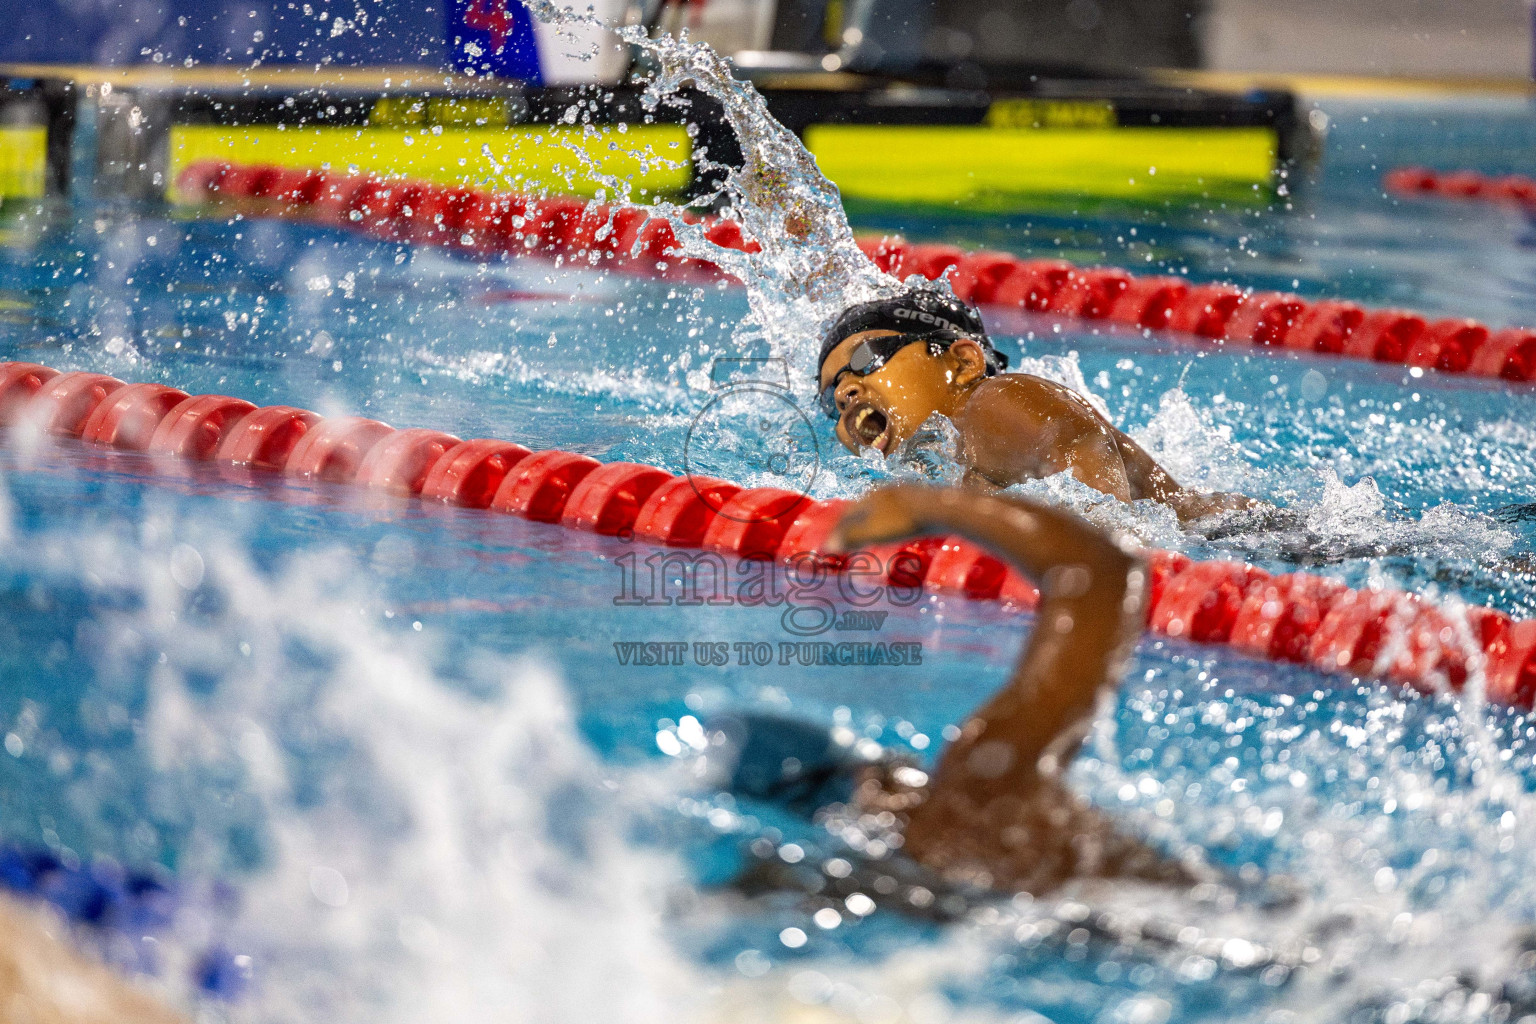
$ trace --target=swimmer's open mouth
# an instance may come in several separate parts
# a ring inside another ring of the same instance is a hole
[[[846,416],[846,431],[862,447],[874,447],[885,455],[892,440],[890,421],[884,413],[870,405],[862,403],[853,407]]]

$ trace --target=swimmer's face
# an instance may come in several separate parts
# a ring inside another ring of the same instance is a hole
[[[952,418],[971,388],[986,375],[985,357],[979,345],[962,338],[935,356],[927,343],[913,343],[897,351],[884,365],[870,375],[843,374],[836,387],[835,398],[839,414],[836,430],[839,440],[853,453],[870,446],[887,456],[916,431],[935,411]],[[899,334],[890,330],[871,330],[850,335],[828,354],[823,366],[818,388],[825,389],[847,365],[852,351],[863,339]]]

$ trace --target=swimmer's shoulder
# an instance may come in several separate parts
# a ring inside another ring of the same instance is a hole
[[[976,385],[956,421],[963,433],[972,428],[985,429],[991,426],[1024,427],[1031,424],[1058,427],[1066,420],[1090,420],[1098,423],[1102,419],[1088,402],[1071,389],[1057,382],[1033,375],[1015,372],[990,377]]]
[[[1043,378],[1016,373],[995,376],[978,383],[952,420],[961,437],[961,459],[973,474],[998,488],[1063,470],[1059,455],[1064,446],[1076,438],[1105,431],[1106,426],[1093,410],[1068,388]]]

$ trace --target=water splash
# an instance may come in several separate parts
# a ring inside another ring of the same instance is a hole
[[[611,777],[579,735],[562,683],[538,657],[462,664],[446,679],[431,635],[387,630],[365,568],[351,552],[310,549],[265,572],[223,533],[149,516],[138,544],[110,535],[49,536],[28,550],[26,572],[66,588],[82,581],[109,598],[87,628],[112,640],[95,653],[98,676],[145,688],[134,749],[90,754],[118,774],[146,771],[140,815],[177,822],[182,835],[175,860],[190,892],[198,879],[219,878],[239,891],[237,906],[184,905],[173,933],[159,936],[164,985],[186,1005],[199,1003],[188,955],[215,940],[251,964],[250,990],[230,1007],[205,1006],[211,1020],[364,1022],[610,1019],[623,1022],[692,1018],[699,979],[660,933],[659,895],[674,873],[664,858],[632,845],[626,833],[642,809],[615,794]],[[74,806],[111,821],[113,784],[104,776],[75,787]],[[143,679],[145,649],[160,652]],[[0,559],[0,573],[17,569],[10,556]]]
[[[1089,385],[1076,352],[1071,352],[1064,355],[1047,354],[1036,356],[1024,355],[1010,369],[1014,372],[1025,373],[1061,384],[1079,395],[1103,417],[1110,419],[1110,412],[1106,401]]]
[[[1375,535],[1386,507],[1385,499],[1375,481],[1369,477],[1363,478],[1352,486],[1345,485],[1335,472],[1323,470],[1323,493],[1308,517],[1308,526],[1321,533],[1342,537],[1361,537]]]
[[[1160,396],[1158,410],[1146,427],[1133,433],[1133,437],[1184,486],[1199,490],[1242,490],[1259,482],[1241,451],[1233,441],[1231,428],[1227,425],[1211,426],[1181,387],[1174,387]]]
[[[1114,721],[1103,720],[1072,774],[1103,804],[1123,808],[1143,828],[1175,848],[1193,843],[1243,878],[1279,872],[1306,897],[1273,923],[1306,938],[1316,953],[1299,969],[1283,1002],[1291,1019],[1320,1022],[1347,1019],[1480,1021],[1498,999],[1512,998],[1530,964],[1519,965],[1536,899],[1523,882],[1536,811],[1530,789],[1530,765],[1514,763],[1507,753],[1509,730],[1522,727],[1485,711],[1473,681],[1466,701],[1439,698],[1405,699],[1395,690],[1366,687],[1356,694],[1278,690],[1233,693],[1211,660],[1196,657],[1204,683],[1190,694],[1148,685],[1129,695]],[[1192,733],[1201,720],[1221,725],[1234,741],[1155,767],[1135,753],[1153,732]]]
[[[704,239],[702,228],[686,224],[679,237],[686,255],[712,260],[746,283],[754,321],[774,350],[796,365],[809,365],[819,330],[849,304],[896,293],[901,284],[878,270],[856,245],[836,187],[824,177],[799,139],[771,117],[753,84],[734,78],[727,62],[706,45],[668,36],[650,41],[639,28],[629,27],[620,32],[627,41],[644,49],[657,61],[657,75],[646,84],[645,101],[652,106],[688,81],[721,105],[725,120],[735,132],[743,152],[743,167],[728,169],[715,199],[726,202],[727,216],[740,222],[746,236],[761,246],[761,253],[748,254],[722,249]]]
[[[959,430],[949,418],[935,412],[894,451],[889,460],[894,466],[896,476],[949,486],[958,486],[964,475],[964,467],[960,458],[961,438]],[[867,453],[879,454],[875,449],[865,449]]]
[[[899,293],[904,285],[876,268],[856,245],[836,186],[823,175],[800,140],[772,117],[755,86],[734,76],[728,61],[706,44],[688,40],[687,32],[651,39],[641,25],[613,28],[619,37],[648,56],[655,69],[642,92],[642,103],[651,111],[676,98],[688,85],[720,105],[720,115],[735,133],[744,159],[740,168],[708,163],[708,153],[700,156],[705,165],[725,171],[717,190],[691,203],[695,207],[718,206],[720,217],[740,223],[744,236],[761,248],[749,254],[710,243],[702,225],[685,220],[682,208],[662,201],[651,208],[671,222],[684,257],[709,261],[744,282],[751,310],[750,323],[767,341],[773,353],[797,367],[811,368],[821,330],[848,305]],[[545,0],[534,0],[529,7],[539,19],[556,25],[599,24],[591,15],[580,15]],[[610,179],[610,187],[622,202],[632,198],[628,182]]]

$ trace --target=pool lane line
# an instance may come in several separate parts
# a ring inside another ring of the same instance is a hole
[[[957,537],[930,537],[843,555],[823,553],[824,542],[849,501],[822,501],[776,487],[748,488],[704,476],[678,476],[653,466],[627,462],[608,463],[562,450],[535,451],[506,440],[470,439],[431,429],[398,429],[366,417],[328,417],[287,405],[262,407],[228,395],[194,395],[159,383],[128,384],[104,374],[58,371],[36,363],[0,362],[0,429],[32,429],[97,445],[269,471],[298,479],[348,484],[405,497],[497,512],[608,536],[786,564],[800,574],[856,572],[870,581],[1001,603],[1023,611],[1035,607],[1039,594],[1025,578],[978,546]],[[1234,561],[1195,562],[1180,553],[1146,550],[1150,580],[1148,627],[1154,633],[1204,644],[1222,644],[1258,659],[1305,665],[1328,674],[1383,680],[1426,692],[1446,687],[1458,691],[1473,672],[1484,671],[1489,700],[1528,709],[1536,695],[1536,620],[1518,621],[1486,606],[1447,610],[1421,595],[1386,588],[1356,590],[1324,577],[1303,573],[1277,575]]]
[[[1432,196],[1444,199],[1481,202],[1508,206],[1526,212],[1536,212],[1536,179],[1520,174],[1491,175],[1471,169],[1441,171],[1415,166],[1395,168],[1383,176],[1383,188],[1390,193],[1410,197]]]
[[[1139,276],[1114,267],[1081,268],[1063,260],[1026,259],[1004,252],[969,252],[942,244],[911,244],[891,237],[858,239],[859,245],[880,269],[901,279],[916,273],[931,280],[946,276],[957,296],[967,301],[1052,315],[1064,321],[1102,322],[1145,331],[1171,331],[1211,345],[1242,345],[1357,358],[1494,381],[1536,381],[1536,327],[1491,328],[1472,319],[1432,319],[1401,309],[1369,309],[1345,300],[1311,300],[1289,293],[1247,290],[1224,283],[1201,284],[1170,276]],[[253,215],[295,216],[414,243],[447,245],[480,251],[553,256],[645,274],[719,275],[711,264],[675,256],[676,238],[670,223],[639,208],[610,205],[561,196],[547,198],[439,186],[421,182],[256,165],[199,162],[187,167],[177,182],[178,197],[188,201],[237,200]],[[747,252],[754,246],[734,220],[699,218],[714,243]]]

